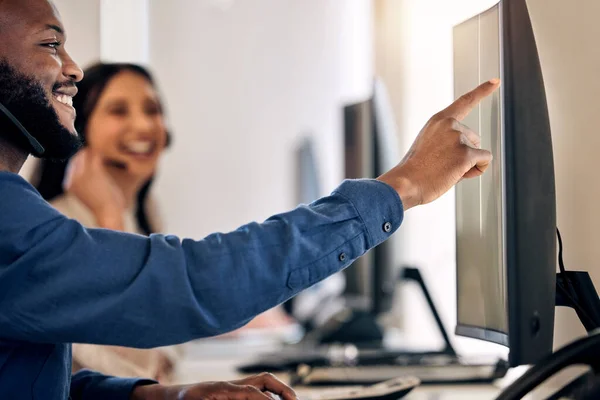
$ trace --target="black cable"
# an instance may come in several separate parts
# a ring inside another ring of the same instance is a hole
[[[19,130],[26,138],[33,150],[33,155],[40,157],[44,154],[45,150],[43,146],[33,137],[14,115],[0,102],[0,111],[5,114],[5,115]]]
[[[565,270],[563,258],[563,247],[562,236],[561,236],[559,228],[557,226],[556,230],[557,236],[558,237],[559,251],[558,255],[559,261],[559,266],[560,272],[564,274]]]
[[[570,280],[569,276],[567,275],[565,265],[564,267],[563,250],[563,246],[562,237],[560,231],[557,226],[556,232],[558,240],[559,250],[558,256],[559,266],[559,270],[563,277],[572,296],[576,297],[576,292],[574,286]]]

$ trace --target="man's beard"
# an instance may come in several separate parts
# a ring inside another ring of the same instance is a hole
[[[43,158],[57,160],[65,160],[75,154],[82,145],[82,141],[77,133],[72,133],[60,123],[59,117],[50,102],[42,84],[35,79],[22,74],[5,61],[0,61],[0,101],[26,129],[44,148]],[[5,114],[0,114],[0,136],[24,151],[35,154],[35,151],[25,136]]]

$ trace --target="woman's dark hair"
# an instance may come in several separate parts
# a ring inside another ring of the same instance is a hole
[[[73,106],[78,114],[75,121],[75,127],[85,143],[86,139],[86,130],[89,119],[106,86],[117,74],[127,71],[141,75],[155,88],[155,82],[150,72],[142,66],[126,63],[97,63],[87,69],[83,80],[78,85],[78,95],[73,98]],[[63,182],[68,161],[62,162],[42,160],[33,176],[37,181],[36,188],[46,201],[51,201],[64,193]],[[142,232],[148,235],[156,231],[151,225],[146,208],[146,203],[153,179],[151,178],[142,187],[137,196],[136,218],[138,225]],[[170,142],[171,136],[167,133],[167,146]]]

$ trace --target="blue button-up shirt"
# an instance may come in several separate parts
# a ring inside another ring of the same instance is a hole
[[[391,187],[374,180],[346,181],[329,196],[290,212],[274,216],[262,223],[250,223],[228,234],[216,233],[198,241],[167,235],[142,236],[99,229],[87,229],[53,209],[25,180],[14,174],[0,172],[0,391],[2,398],[58,400],[73,399],[128,399],[136,380],[114,378],[87,372],[70,376],[71,363],[70,342],[146,348],[176,344],[233,330],[242,326],[255,316],[349,265],[352,261],[389,237],[401,224],[404,212],[399,196]]]

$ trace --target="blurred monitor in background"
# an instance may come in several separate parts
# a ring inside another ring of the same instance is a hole
[[[400,160],[396,125],[388,93],[384,84],[380,79],[374,79],[373,96],[362,102],[346,105],[344,109],[344,131],[345,179],[367,178],[376,178],[397,164]],[[397,258],[395,240],[390,240],[383,243],[359,259],[344,272],[347,280],[345,295],[351,307],[365,310],[376,316],[391,311],[394,295],[394,289],[398,281],[399,265],[395,265]]]
[[[308,330],[322,325],[333,315],[340,311],[346,304],[341,296],[345,287],[345,278],[341,272],[320,282],[296,296],[285,304],[285,309]],[[303,136],[295,152],[296,191],[295,196],[297,204],[309,204],[323,196],[320,181],[320,171],[318,165],[315,146],[310,134]]]
[[[315,340],[362,342],[379,343],[383,335],[383,329],[375,319],[382,314],[391,311],[394,298],[394,289],[398,280],[399,267],[396,263],[397,247],[393,239],[380,245],[359,259],[349,268],[306,291],[287,304],[287,308],[307,329],[320,328],[333,319],[344,318],[349,325],[341,324],[338,332],[313,332]],[[380,79],[374,79],[372,96],[363,101],[343,106],[345,179],[375,178],[399,163],[399,151],[395,121],[386,87]],[[318,169],[314,144],[308,135],[301,143],[296,152],[297,190],[296,197],[299,203],[309,203],[323,195],[320,189]]]

